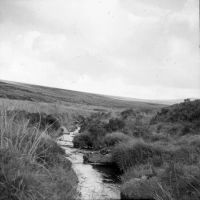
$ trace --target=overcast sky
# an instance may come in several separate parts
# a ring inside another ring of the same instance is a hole
[[[199,47],[199,9],[198,0],[0,0],[0,79],[31,83],[89,92],[148,99],[167,99],[193,97],[200,97],[200,70]]]

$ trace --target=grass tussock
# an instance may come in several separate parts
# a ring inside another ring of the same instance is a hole
[[[17,123],[24,122],[28,122],[28,126],[31,127],[37,127],[38,129],[47,131],[51,132],[56,131],[60,128],[61,124],[59,118],[54,116],[50,114],[42,113],[36,112],[38,113],[33,113],[25,111],[19,110],[17,110],[11,111],[10,110],[5,113],[8,117],[10,116],[12,117],[14,122]]]
[[[116,147],[117,152],[115,152],[116,157],[118,164],[121,168],[125,172],[122,177],[123,184],[122,191],[123,193],[132,194],[133,188],[135,188],[135,183],[139,187],[136,183],[138,178],[140,180],[145,184],[149,182],[152,178],[156,177],[157,182],[159,187],[159,194],[152,196],[152,199],[161,200],[169,199],[170,200],[176,200],[180,199],[189,200],[196,200],[200,198],[200,183],[199,179],[200,161],[199,157],[200,153],[199,148],[199,141],[194,142],[194,135],[192,138],[188,138],[188,141],[185,141],[186,137],[180,141],[170,145],[162,146],[158,143],[152,143],[144,146],[145,143],[141,144],[137,147],[135,147],[139,144],[133,144],[129,146],[125,146],[125,144],[121,144]],[[157,186],[154,190],[154,194],[158,189]],[[141,188],[137,191],[142,191]],[[125,159],[122,159],[124,155]]]
[[[167,166],[165,170],[159,177],[160,181],[165,189],[167,191],[171,193],[174,199],[192,200],[196,200],[200,198],[200,166],[198,165],[183,165],[180,163],[172,163]]]
[[[122,171],[126,171],[129,168],[133,166],[135,166],[139,164],[151,163],[157,161],[155,160],[159,160],[161,163],[157,163],[160,165],[162,163],[162,156],[164,154],[164,150],[158,146],[153,145],[149,143],[147,143],[142,140],[136,139],[132,139],[132,140],[127,143],[128,142],[123,142],[118,145],[114,147],[112,154],[113,155],[113,159],[117,164]]]
[[[156,199],[158,200],[158,198],[155,198],[159,196],[160,199],[171,200],[166,198],[166,195],[161,194],[162,192],[162,191],[159,185],[158,179],[155,176],[154,178],[146,180],[136,180],[132,179],[127,182],[123,185],[121,189],[123,192],[122,196],[121,194],[122,199],[139,199],[152,200]],[[125,194],[127,195],[124,195]]]
[[[130,137],[121,132],[114,132],[110,134],[107,134],[104,139],[104,144],[109,147],[109,146],[113,146],[121,142],[125,142],[131,139],[130,138]]]
[[[43,200],[56,200],[73,199],[75,193],[76,177],[71,169],[71,163],[65,159],[63,150],[56,142],[56,141],[46,134],[46,130],[41,131],[37,126],[30,126],[28,121],[25,120],[16,122],[15,117],[10,115],[8,117],[6,111],[1,111],[0,128],[0,199],[3,200]]]

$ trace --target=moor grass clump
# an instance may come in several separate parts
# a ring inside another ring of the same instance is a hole
[[[121,142],[125,142],[131,139],[130,138],[130,137],[121,132],[112,132],[114,133],[106,134],[106,135],[104,139],[104,141],[105,145],[109,147],[109,146],[113,146]]]
[[[75,148],[92,148],[92,142],[90,134],[87,132],[83,132],[85,133],[82,133],[78,135],[75,136],[73,140],[73,144]]]
[[[15,115],[11,116],[11,115],[8,116],[6,111],[1,111],[0,128],[0,200],[58,200],[73,199],[75,194],[77,179],[71,168],[71,164],[65,157],[63,149],[47,134],[46,128],[42,131],[37,126],[30,126],[29,121],[26,119],[18,121],[15,120]]]
[[[199,179],[200,159],[200,145],[199,130],[200,111],[199,113],[200,104],[200,100],[192,101],[187,100],[182,103],[163,108],[159,111],[146,122],[144,120],[147,116],[137,120],[137,115],[129,111],[128,114],[136,117],[127,117],[125,112],[126,124],[128,125],[125,130],[128,135],[136,137],[138,139],[131,139],[134,141],[127,143],[123,142],[116,145],[112,152],[115,161],[124,173],[122,176],[122,184],[121,191],[123,199],[144,199],[146,198],[156,200],[196,200],[200,199],[200,183]],[[145,125],[147,129],[146,134],[132,134],[138,130],[142,133],[141,125]]]
[[[157,159],[159,158],[162,163],[162,156],[164,153],[164,149],[163,149],[158,146],[153,145],[149,143],[144,142],[143,140],[133,139],[131,141],[127,142],[123,142],[119,144],[113,149],[112,153],[114,162],[117,164],[122,171],[126,171],[129,168],[133,166],[135,166],[139,164],[152,163],[154,160],[154,158]]]
[[[200,197],[200,166],[198,165],[185,165],[178,163],[170,163],[163,173],[159,177],[164,189],[166,190],[170,193],[174,199],[191,200],[198,200]]]
[[[14,110],[10,111],[6,111],[5,115],[13,117],[13,119],[15,122],[16,123],[20,123],[18,122],[23,121],[28,122],[28,126],[31,127],[35,126],[36,127],[41,130],[45,130],[47,127],[47,130],[52,131],[56,131],[60,128],[61,124],[59,118],[54,116],[50,114],[42,113],[36,112],[38,113],[32,113],[22,110]]]
[[[125,126],[125,122],[121,119],[117,118],[114,118],[110,119],[108,123],[105,125],[105,129],[109,132],[119,131],[123,129]]]

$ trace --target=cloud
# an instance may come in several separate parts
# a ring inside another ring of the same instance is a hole
[[[198,0],[151,0],[108,0],[75,0],[5,0],[0,0],[0,78],[5,79],[41,84],[85,91],[143,98],[180,98],[190,96],[200,97],[200,81],[198,37]]]

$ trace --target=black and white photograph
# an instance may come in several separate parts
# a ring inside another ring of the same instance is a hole
[[[0,0],[0,200],[200,200],[200,0]]]

